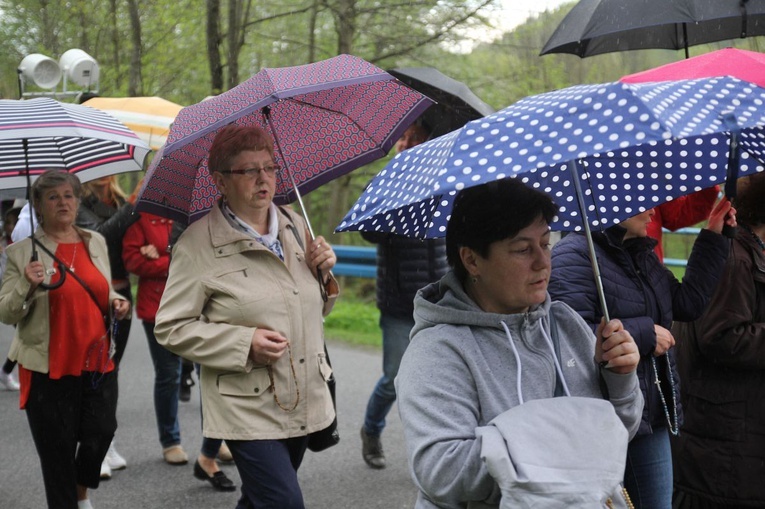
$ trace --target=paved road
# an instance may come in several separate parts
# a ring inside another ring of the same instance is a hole
[[[415,504],[416,492],[407,470],[400,421],[395,410],[389,415],[388,426],[383,438],[389,467],[381,471],[370,470],[361,459],[359,431],[367,398],[381,370],[380,351],[346,346],[342,343],[330,343],[329,346],[338,381],[338,409],[341,440],[340,445],[321,453],[307,453],[299,474],[307,509],[346,509],[411,508]],[[185,466],[171,466],[163,463],[155,425],[152,398],[153,371],[141,322],[135,319],[120,375],[119,427],[116,437],[117,448],[128,460],[128,469],[114,473],[112,480],[103,482],[98,490],[90,492],[94,509],[234,509],[239,493],[217,493],[206,483],[192,477],[192,462]],[[38,509],[46,506],[39,464],[24,413],[18,409],[18,394],[0,390],[0,508]],[[183,445],[191,457],[196,456],[201,442],[199,396],[194,390],[191,402],[181,403],[180,414]],[[7,353],[14,330],[0,323],[0,360]],[[222,465],[223,470],[239,485],[239,478],[234,465]]]

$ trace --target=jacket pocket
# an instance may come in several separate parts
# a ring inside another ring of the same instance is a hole
[[[218,375],[217,380],[218,390],[221,395],[243,397],[257,397],[268,392],[270,385],[270,380],[268,375],[267,368],[258,368],[246,373],[240,373],[224,374]]]
[[[686,403],[683,408],[685,419],[684,431],[694,435],[725,441],[736,442],[743,441],[746,437],[746,427],[744,418],[746,414],[746,401],[742,398],[727,394],[721,394],[713,388],[708,389],[689,387]]]
[[[319,372],[323,380],[326,382],[331,378],[333,370],[327,361],[326,353],[322,352],[318,354],[318,362]]]

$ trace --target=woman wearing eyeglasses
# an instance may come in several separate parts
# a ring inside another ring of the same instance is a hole
[[[334,251],[321,236],[310,240],[304,220],[289,208],[272,204],[279,170],[274,160],[273,141],[263,129],[229,126],[217,133],[209,153],[209,170],[222,196],[207,216],[190,225],[173,248],[169,276],[156,318],[155,332],[158,342],[175,353],[200,364],[204,437],[225,439],[233,455],[242,481],[242,494],[237,508],[304,508],[303,498],[296,475],[307,447],[309,434],[328,427],[336,416],[326,381],[332,374],[324,355],[322,319],[331,310],[339,288],[330,273],[336,262]]]

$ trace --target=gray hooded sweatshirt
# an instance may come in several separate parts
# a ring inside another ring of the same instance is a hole
[[[643,407],[643,399],[635,373],[620,375],[599,367],[594,360],[595,338],[590,328],[576,312],[562,302],[551,302],[548,294],[545,302],[522,314],[504,315],[484,312],[470,298],[453,272],[419,291],[415,299],[414,312],[415,326],[411,333],[411,342],[404,356],[395,382],[400,416],[402,420],[412,475],[420,491],[416,508],[499,508],[500,490],[481,458],[481,441],[476,430],[507,410],[520,404],[517,393],[518,361],[521,365],[522,394],[525,401],[554,397],[557,377],[552,352],[543,332],[559,344],[559,357],[566,384],[572,396],[603,398],[599,383],[599,370],[605,380],[610,400],[631,437],[637,432]],[[550,312],[554,315],[557,334],[550,334]],[[514,342],[517,355],[513,352],[510,341]]]

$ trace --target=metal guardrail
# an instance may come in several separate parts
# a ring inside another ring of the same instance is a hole
[[[376,278],[376,247],[338,245],[333,245],[338,260],[333,270],[334,275],[341,276],[368,278]],[[674,232],[664,229],[663,234],[697,235],[700,231],[700,228],[683,228]],[[667,258],[663,259],[666,266],[685,267],[687,263],[686,259]]]
[[[334,275],[365,278],[376,278],[376,247],[371,247],[338,245],[334,245],[333,248],[338,260],[332,271]]]
[[[695,236],[699,234],[701,228],[684,228],[674,231],[674,232],[663,228],[663,235],[672,234],[687,235],[691,235]],[[687,267],[687,259],[666,258],[665,256],[664,260],[664,264],[669,267]]]

